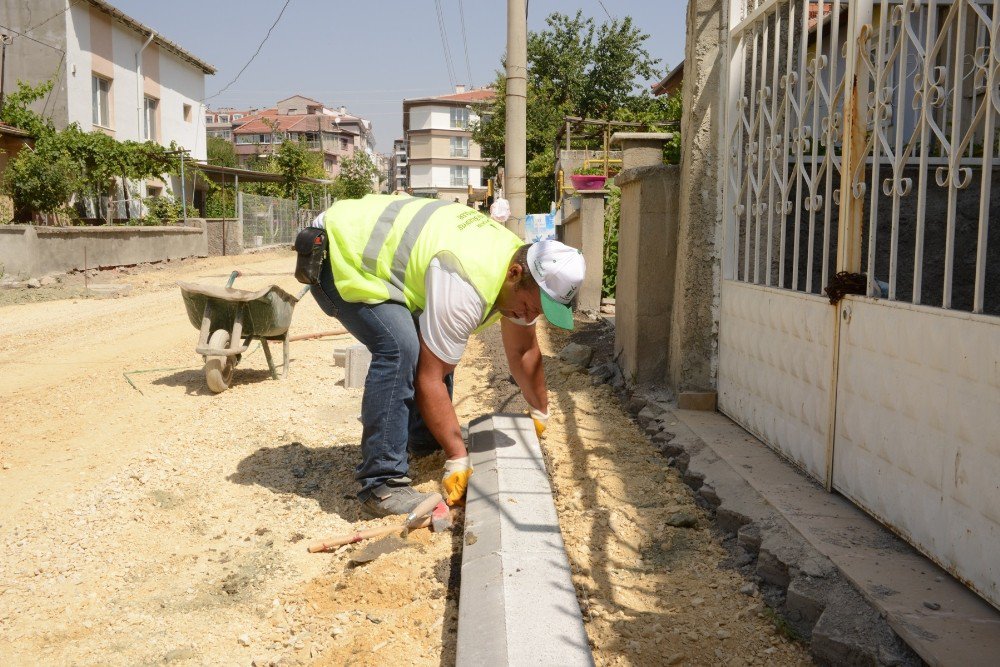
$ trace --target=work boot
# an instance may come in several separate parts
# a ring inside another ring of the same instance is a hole
[[[411,487],[409,478],[404,477],[389,480],[371,490],[370,495],[361,504],[361,514],[369,518],[377,518],[394,515],[406,515],[425,499],[429,498],[432,494],[419,492]]]

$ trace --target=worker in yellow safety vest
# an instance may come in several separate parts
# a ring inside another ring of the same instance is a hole
[[[370,195],[361,199],[336,202],[313,224],[326,230],[329,252],[313,294],[323,311],[339,320],[373,354],[362,401],[362,462],[356,469],[363,514],[374,517],[407,513],[428,496],[413,489],[408,474],[408,451],[417,457],[443,448],[446,458],[442,482],[448,504],[461,502],[472,470],[452,401],[453,373],[471,335],[500,320],[502,339],[511,372],[531,410],[539,435],[544,429],[548,411],[545,377],[534,325],[540,315],[556,326],[571,330],[573,319],[570,305],[584,277],[585,263],[579,251],[551,239],[528,245],[496,221],[461,204],[409,196]]]

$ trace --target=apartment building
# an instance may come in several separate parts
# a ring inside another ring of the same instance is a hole
[[[470,186],[475,190],[484,190],[482,172],[485,162],[481,157],[481,147],[473,141],[469,123],[477,119],[474,109],[474,105],[492,102],[496,93],[489,88],[467,90],[461,85],[456,87],[454,93],[433,97],[403,100],[404,141],[407,151],[407,185],[415,195],[432,197],[468,203]]]
[[[214,110],[210,109],[205,109],[205,123],[207,136],[221,138],[231,142],[233,138],[233,130],[241,125],[251,117],[261,112],[258,108],[246,109],[237,109],[229,107]]]
[[[404,139],[395,139],[393,145],[393,151],[390,157],[390,165],[388,179],[388,189],[390,193],[401,192],[406,192],[409,187],[407,169],[408,165],[406,143]]]
[[[371,121],[348,113],[344,106],[334,109],[326,107],[323,103],[300,95],[296,95],[280,101],[275,106],[239,120],[240,124],[231,130],[236,153],[241,165],[246,166],[255,158],[269,156],[284,140],[304,141],[309,149],[322,154],[325,171],[332,177],[339,175],[341,163],[358,151],[365,151],[376,164],[375,137]]]
[[[8,1],[0,4],[0,23],[24,34],[14,34],[6,53],[5,87],[11,91],[19,80],[37,84],[54,79],[54,89],[46,98],[35,103],[35,110],[51,118],[58,130],[75,123],[85,130],[99,130],[119,140],[151,140],[166,146],[173,142],[190,151],[193,159],[204,159],[206,150],[205,129],[202,120],[206,76],[214,74],[216,69],[172,41],[102,0],[33,0],[29,3]],[[41,17],[51,18],[38,23]]]

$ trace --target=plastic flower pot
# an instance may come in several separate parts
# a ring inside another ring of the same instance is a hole
[[[571,181],[575,190],[600,190],[604,188],[605,182],[607,177],[603,175],[585,175],[575,174],[570,176]]]

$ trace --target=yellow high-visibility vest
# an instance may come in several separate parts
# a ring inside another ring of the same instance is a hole
[[[461,266],[467,278],[482,300],[484,319],[477,331],[495,322],[501,315],[493,309],[506,275],[510,260],[524,241],[484,214],[459,204],[431,199],[392,195],[368,195],[361,199],[338,201],[324,213],[324,222],[328,237],[330,262],[337,290],[345,301],[372,304],[393,301],[403,304],[412,312],[421,312],[426,304],[425,275],[432,258],[445,253],[450,254]]]

